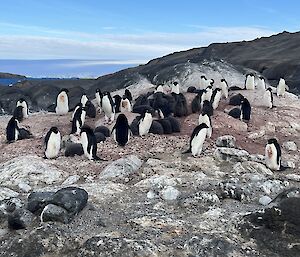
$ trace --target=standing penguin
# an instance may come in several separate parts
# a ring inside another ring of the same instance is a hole
[[[61,89],[61,90],[57,97],[56,107],[55,110],[58,115],[64,115],[68,113],[69,109],[68,97],[67,93],[70,92],[66,89]]]
[[[228,84],[226,80],[225,79],[221,79],[221,83],[220,85],[222,92],[222,94],[227,100],[228,96]]]
[[[115,105],[115,113],[117,113],[121,112],[120,106],[121,108],[121,103],[122,99],[120,95],[116,95],[114,96],[113,97]]]
[[[101,160],[97,155],[97,143],[95,135],[93,131],[90,127],[86,126],[82,128],[80,134],[81,138],[80,138],[84,153],[86,157],[90,160]]]
[[[9,121],[6,130],[6,134],[7,142],[13,142],[18,140],[19,138],[19,126],[18,128],[19,123],[17,119],[14,117],[12,117]]]
[[[245,97],[242,101],[241,107],[241,111],[240,118],[242,121],[248,122],[250,120],[251,112],[251,106],[249,102]]]
[[[269,108],[273,108],[273,95],[272,90],[270,87],[266,90],[265,91],[263,98],[264,98],[263,101],[265,106]]]
[[[45,147],[46,145],[45,152],[45,158],[49,159],[56,158],[58,155],[60,150],[61,140],[61,136],[59,131],[57,127],[51,127],[49,131],[47,133],[45,139]]]
[[[72,121],[74,117],[76,112],[78,109],[83,107],[81,102],[77,104],[76,105],[72,114]]]
[[[22,111],[23,113],[23,118],[28,118],[29,115],[28,104],[24,98],[20,98],[17,102],[16,106],[19,107],[17,106],[21,106],[23,107]]]
[[[111,132],[116,143],[117,142],[120,146],[124,146],[128,143],[130,136],[131,133],[127,117],[122,113],[117,117],[116,122]]]
[[[20,123],[23,119],[24,117],[23,108],[24,110],[23,106],[17,106],[14,111],[13,114],[13,115]]]
[[[83,107],[85,107],[88,100],[88,98],[86,94],[84,93],[81,98],[81,103]]]
[[[288,91],[288,86],[286,84],[285,80],[282,78],[280,78],[277,88],[277,94],[278,98],[280,96],[284,96],[286,88]]]
[[[208,82],[206,77],[203,75],[202,74],[200,81],[200,89],[204,89],[208,86]]]
[[[206,113],[204,113],[202,112],[199,116],[198,123],[199,125],[203,123],[207,125],[208,126],[207,131],[207,137],[210,138],[211,138],[212,134],[212,125],[210,116]]]
[[[254,78],[254,74],[251,73],[246,75],[245,85],[245,89],[248,90],[253,90],[255,89]]]
[[[259,77],[257,87],[257,89],[261,91],[265,91],[266,89],[266,83],[264,77],[260,76]]]
[[[96,101],[99,111],[100,115],[102,110],[101,103],[102,93],[100,89],[96,89],[96,91],[95,95]]]
[[[155,93],[159,92],[164,93],[164,88],[162,84],[161,84],[157,86],[154,93]]]
[[[174,81],[171,87],[171,93],[179,94],[180,92],[179,86],[178,82],[175,81],[175,83]]]
[[[185,152],[183,153],[187,153],[191,152],[194,157],[196,157],[200,155],[202,151],[203,146],[207,133],[208,126],[206,124],[202,123],[201,124],[194,128],[194,129],[191,136],[190,141],[189,149]]]
[[[105,115],[105,122],[110,124],[111,123],[114,121],[115,113],[115,106],[111,96],[109,92],[104,92],[102,97],[101,102],[102,109]]]
[[[132,95],[129,89],[125,89],[125,92],[123,98],[125,97],[126,98],[131,102],[132,102],[132,98],[133,100]]]
[[[211,101],[212,94],[213,92],[212,87],[210,84],[205,90],[205,91],[202,96],[202,105],[205,100],[210,101]]]
[[[131,112],[132,110],[132,108],[130,100],[124,96],[123,97],[120,104],[121,112]]]
[[[71,134],[74,134],[79,135],[82,127],[83,126],[85,121],[86,111],[85,107],[79,107],[76,111],[73,118],[72,123],[72,129]]]
[[[152,122],[152,115],[148,110],[146,111],[142,114],[140,121],[139,119],[139,135],[142,136],[143,136],[149,133],[149,129],[150,129]]]
[[[219,105],[219,103],[221,99],[222,94],[222,90],[220,88],[216,88],[216,90],[215,88],[212,94],[211,101],[213,109],[217,109],[217,108]]]
[[[269,139],[266,145],[265,150],[265,156],[266,166],[272,170],[280,170],[281,166],[281,150],[280,146],[278,142],[275,138],[271,138],[273,139]]]

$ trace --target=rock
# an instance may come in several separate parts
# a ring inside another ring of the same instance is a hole
[[[83,189],[75,187],[66,187],[68,188],[63,188],[57,191],[53,196],[51,203],[61,207],[67,210],[70,216],[71,215],[75,215],[77,214],[86,206],[88,198],[88,193]]]
[[[176,185],[181,182],[176,178],[172,177],[168,175],[161,175],[155,174],[149,178],[142,180],[139,182],[135,184],[135,186],[144,189],[153,189],[157,191],[159,191],[165,187],[170,186],[176,186]]]
[[[289,182],[287,181],[283,182],[279,180],[267,180],[260,186],[263,191],[267,194],[270,195],[272,193],[276,193],[276,194],[283,190],[285,187],[289,185]]]
[[[294,174],[287,174],[286,177],[287,179],[295,181],[300,182],[300,175]]]
[[[0,190],[0,201],[7,199],[13,198],[18,196],[20,194],[10,189],[5,187],[1,187]]]
[[[247,151],[243,150],[236,149],[232,148],[223,147],[219,147],[215,150],[214,155],[215,157],[220,160],[229,161],[240,161],[247,160],[249,156],[249,154]]]
[[[167,201],[172,201],[177,199],[180,194],[180,191],[175,188],[172,186],[167,186],[160,192],[160,196],[163,197],[161,198]]]
[[[36,187],[39,185],[45,185],[43,184],[53,185],[60,182],[63,178],[62,172],[55,168],[50,166],[42,159],[36,156],[21,156],[12,159],[9,161],[0,164],[0,174],[1,172],[0,181],[1,186],[11,186],[13,185],[17,187],[20,183],[25,183],[32,187]]]
[[[259,202],[261,204],[265,206],[269,204],[272,200],[270,197],[265,195],[265,196],[260,197]]]
[[[242,161],[244,162],[239,162],[235,164],[234,163],[233,170],[239,174],[245,173],[249,173],[253,175],[259,175],[272,176],[274,173],[263,164],[252,161]]]
[[[63,186],[67,186],[77,183],[80,178],[80,176],[78,175],[74,175],[69,177],[62,183]]]
[[[27,193],[33,189],[27,184],[25,183],[19,183],[18,186],[21,191],[22,189],[22,191]]]
[[[40,214],[46,205],[47,205],[51,202],[53,198],[54,192],[33,192],[28,196],[27,203],[27,209],[33,213],[35,213]]]
[[[28,228],[26,227],[30,226],[34,219],[34,215],[29,211],[26,209],[20,208],[22,209],[17,209],[8,215],[8,226],[9,228],[14,230],[23,229]]]
[[[219,198],[224,199],[228,198],[240,201],[241,202],[247,200],[247,194],[245,188],[244,188],[235,181],[224,181],[219,184]]]
[[[127,178],[131,175],[135,173],[142,165],[143,161],[138,158],[137,156],[133,155],[129,155],[125,157],[117,160],[113,162],[104,168],[104,169],[101,173],[100,172],[99,179],[122,179]]]
[[[281,166],[287,168],[295,169],[296,165],[293,161],[283,160],[281,162]]]
[[[217,138],[216,142],[216,146],[221,147],[235,148],[236,146],[236,141],[235,137],[234,137],[230,135],[223,135],[225,136],[221,136]]]
[[[113,256],[111,257],[124,256],[132,257],[135,256],[158,256],[159,252],[156,246],[150,243],[150,241],[136,240],[129,239],[122,237],[95,236],[89,239],[84,243],[77,256],[80,257],[92,257],[96,256],[100,257]]]
[[[291,141],[286,141],[288,142],[284,142],[282,145],[283,148],[289,151],[297,151],[297,146],[295,142]]]
[[[47,204],[42,212],[41,218],[41,222],[53,221],[54,222],[61,222],[66,224],[70,222],[70,217],[66,209],[63,208],[53,204]]]
[[[157,196],[157,194],[152,190],[150,190],[147,194],[147,198],[152,199],[156,198]]]

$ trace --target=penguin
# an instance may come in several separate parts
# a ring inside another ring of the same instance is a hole
[[[156,120],[153,120],[151,126],[149,130],[149,133],[162,135],[164,134],[164,130],[162,125]]]
[[[104,134],[100,132],[94,132],[96,138],[96,142],[98,143],[106,141],[106,138]]]
[[[266,166],[272,170],[280,170],[281,166],[281,149],[278,141],[274,138],[268,140],[265,149],[265,156]]]
[[[221,81],[220,85],[222,92],[222,94],[227,100],[228,96],[228,84],[226,80],[225,79],[221,79]]]
[[[260,91],[265,91],[266,89],[266,83],[264,77],[260,76],[259,77],[257,85],[257,89]]]
[[[190,141],[189,149],[183,153],[187,153],[191,152],[194,157],[196,157],[200,155],[202,151],[203,146],[207,133],[208,126],[204,123],[201,123],[201,124],[194,128],[194,129],[191,136]]]
[[[59,115],[64,115],[68,113],[69,109],[68,97],[67,93],[70,92],[66,89],[61,89],[57,97],[55,112]]]
[[[130,102],[132,102],[132,98],[133,100],[132,95],[129,89],[125,89],[125,94],[124,92],[123,98],[127,98]]]
[[[174,81],[171,87],[171,93],[179,94],[180,92],[179,86],[178,82],[175,81],[175,83]]]
[[[196,91],[196,87],[192,86],[190,86],[189,88],[188,86],[187,93],[194,93]]]
[[[202,96],[202,104],[203,102],[203,101],[208,100],[206,101],[211,101],[212,94],[213,92],[212,87],[210,84],[205,90],[205,91]]]
[[[66,147],[65,154],[66,157],[75,157],[73,156],[78,155],[80,156],[84,154],[83,148],[81,143],[72,143],[70,144]]]
[[[127,117],[122,113],[117,117],[117,118],[114,126],[111,133],[116,143],[121,146],[125,146],[128,142],[130,138],[131,131],[129,126]]]
[[[248,90],[253,90],[255,89],[254,78],[254,74],[251,73],[246,75],[245,84],[245,89]]]
[[[96,102],[99,108],[101,109],[101,103],[102,93],[100,89],[96,89],[95,98],[96,98]]]
[[[18,128],[19,123],[17,119],[14,117],[12,117],[9,121],[7,126],[6,129],[6,134],[7,142],[10,143],[18,140],[19,138],[19,126]]]
[[[220,100],[221,100],[222,94],[222,90],[219,88],[215,88],[217,89],[214,89],[211,99],[212,106],[214,110],[218,108]]]
[[[72,118],[71,123],[74,118],[74,116],[76,112],[78,109],[83,107],[81,102],[77,104],[76,105],[72,114]]]
[[[208,128],[207,129],[207,137],[210,138],[211,138],[212,134],[212,125],[210,116],[206,113],[201,113],[199,116],[198,123],[199,125],[203,123],[206,124]]]
[[[273,104],[273,95],[272,90],[270,87],[266,90],[265,91],[263,98],[264,105],[269,108],[273,108],[274,107]]]
[[[234,95],[230,98],[229,103],[229,105],[235,105],[233,106],[241,105],[242,101],[244,98],[244,96],[243,95],[239,93],[239,94]]]
[[[132,111],[132,108],[131,103],[129,99],[125,97],[123,97],[123,100],[122,98],[120,106],[121,108],[121,112],[127,112],[125,111],[130,112]]]
[[[93,131],[90,127],[86,126],[84,126],[81,130],[80,134],[80,138],[84,153],[85,156],[90,160],[96,160],[94,161],[103,160],[97,156],[97,145],[96,138]]]
[[[200,89],[204,89],[208,86],[208,82],[206,77],[203,75],[202,74],[200,81]]]
[[[192,113],[195,113],[200,111],[201,109],[202,93],[198,93],[192,101],[191,104]]]
[[[23,110],[23,118],[26,118],[24,119],[28,118],[29,114],[28,104],[26,100],[24,98],[20,98],[17,102],[16,104],[17,108],[18,106],[22,106],[23,107],[22,112]]]
[[[88,100],[88,98],[86,94],[84,93],[81,98],[81,101],[80,101],[83,107],[85,107]]]
[[[48,159],[52,159],[57,157],[59,153],[60,149],[61,141],[61,135],[57,127],[51,127],[49,131],[47,133],[45,139],[45,156],[44,158]]]
[[[23,119],[24,117],[23,114],[24,116],[23,108],[24,110],[23,106],[17,106],[14,111],[13,114],[13,115],[20,123]]]
[[[115,95],[114,97],[113,95],[115,106],[115,113],[120,113],[121,111],[120,106],[121,108],[121,104],[122,98],[120,95]]]
[[[111,96],[109,92],[104,92],[102,97],[101,102],[102,109],[105,115],[105,122],[109,124],[113,122],[114,121],[115,113],[115,106]]]
[[[172,93],[172,95],[175,101],[174,108],[174,116],[177,117],[187,116],[188,115],[187,102],[185,97],[182,93],[176,94]]]
[[[91,118],[95,118],[96,116],[96,109],[93,103],[89,100],[88,100],[85,105],[86,113],[87,116]]]
[[[203,102],[203,105],[202,112],[207,114],[208,116],[212,116],[213,114],[213,110],[214,110],[212,106],[210,101],[206,100]]]
[[[278,97],[280,96],[284,96],[285,94],[285,90],[287,89],[288,91],[288,86],[287,86],[285,81],[284,78],[280,78],[277,88],[277,95]]]
[[[249,102],[245,97],[242,101],[241,108],[241,112],[240,119],[243,121],[248,122],[250,120],[251,112],[251,106]]]
[[[72,121],[72,129],[71,134],[74,134],[79,135],[82,127],[84,125],[86,113],[86,107],[79,107],[76,111],[74,115],[74,117]]]
[[[95,128],[94,133],[98,133],[99,132],[103,134],[104,134],[105,137],[110,137],[110,132],[109,128],[108,128],[104,126],[99,126]]]
[[[142,116],[137,116],[132,122],[130,125],[130,129],[133,135],[138,136],[139,134],[139,124],[141,117]],[[149,131],[150,133],[150,128]]]
[[[146,111],[147,112],[144,112],[139,121],[138,126],[139,135],[142,136],[143,136],[149,133],[149,130],[151,126],[152,122],[152,114],[150,112]]]
[[[165,134],[172,134],[173,131],[172,128],[171,122],[166,118],[162,119],[156,120],[158,122],[162,125],[164,133]]]
[[[180,124],[178,120],[175,118],[171,116],[166,117],[168,118],[164,118],[170,122],[172,129],[172,133],[179,133],[181,130]]]
[[[140,105],[138,106],[134,106],[132,112],[135,113],[142,114],[146,111],[149,111],[153,116],[155,112],[155,111],[151,106],[147,105]]]

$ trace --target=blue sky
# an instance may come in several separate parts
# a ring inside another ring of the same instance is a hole
[[[83,0],[12,0],[1,2],[0,29],[0,59],[92,59],[119,60],[123,63],[142,63],[154,58],[173,52],[206,45],[215,42],[223,42],[254,39],[262,36],[266,36],[286,30],[293,32],[299,30],[300,18],[300,1],[294,0],[281,1],[277,0],[213,0],[209,1],[193,0],[180,1],[176,0],[123,1],[111,0],[107,1]]]

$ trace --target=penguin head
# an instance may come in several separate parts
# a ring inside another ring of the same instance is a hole
[[[226,84],[226,80],[223,78],[222,77],[221,82],[225,82]]]
[[[269,87],[265,90],[268,91],[272,92],[272,88]]]
[[[210,86],[207,86],[206,90],[208,90],[212,89],[212,85],[208,85]]]
[[[276,138],[270,138],[272,139],[268,139],[267,144],[278,144],[278,142]]]
[[[63,92],[68,93],[70,91],[68,89],[64,88],[63,87],[60,91],[60,93]]]
[[[89,127],[89,126],[85,125],[81,128],[80,135],[83,133],[90,134],[94,134],[93,130]]]
[[[265,80],[263,76],[259,76],[260,81],[261,80]]]
[[[54,126],[50,128],[50,131],[56,134],[59,132],[57,127]]]
[[[96,93],[101,93],[101,91],[98,87],[96,90]]]
[[[173,82],[173,85],[176,86],[178,85],[178,82],[174,81],[176,82]]]
[[[20,98],[18,101],[21,103],[24,102],[26,102],[24,98]]]
[[[126,116],[124,115],[126,114],[121,113],[118,117],[116,121],[116,124],[128,124],[128,120]]]
[[[210,79],[210,85],[212,86],[214,83],[214,79]]]
[[[207,80],[205,76],[203,75],[202,74],[201,79]]]

